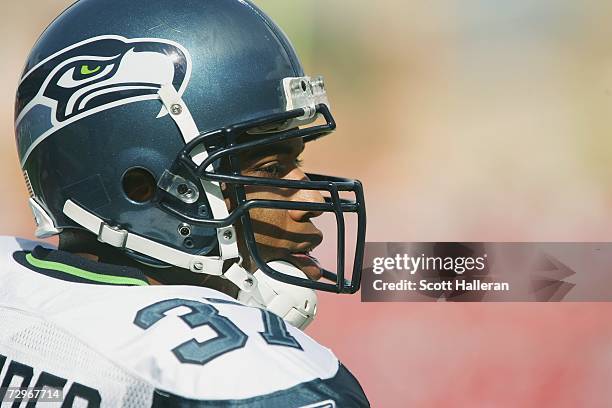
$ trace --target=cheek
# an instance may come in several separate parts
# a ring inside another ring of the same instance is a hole
[[[286,236],[289,224],[289,214],[287,210],[279,209],[256,208],[249,211],[250,219],[251,219],[256,242],[267,247],[284,247]],[[268,187],[246,186],[245,191],[247,200],[261,199],[262,200],[287,200],[286,189],[275,189],[271,192]],[[265,250],[261,247],[260,250]]]
[[[252,223],[255,236],[257,243],[272,244],[283,239],[281,232],[286,230],[287,218],[287,210],[255,209],[249,212]]]
[[[278,230],[286,227],[288,214],[287,210],[262,208],[257,208],[248,212],[253,223],[253,229],[256,234],[271,235],[278,235]],[[287,200],[287,197],[282,194],[286,192],[276,188],[274,192],[259,187],[253,186],[251,187],[246,187],[245,190],[247,200],[252,200],[256,199],[265,200]]]

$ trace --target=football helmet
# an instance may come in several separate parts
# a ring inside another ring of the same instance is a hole
[[[301,137],[307,143],[335,130],[322,77],[306,76],[292,46],[277,25],[264,13],[247,0],[128,0],[80,0],[63,12],[42,34],[30,53],[16,95],[15,123],[18,152],[37,225],[36,236],[47,237],[68,228],[84,229],[96,235],[98,240],[120,249],[137,261],[156,267],[174,265],[194,272],[225,276],[240,288],[240,299],[274,311],[300,327],[311,320],[316,310],[312,289],[351,294],[359,289],[365,234],[365,204],[360,181],[309,173],[307,181],[242,176],[238,156],[241,152]],[[331,282],[309,280],[299,269],[284,261],[264,262],[258,250],[249,213],[253,208],[290,209],[334,213],[337,225],[338,255],[336,272],[323,270],[323,278]],[[325,203],[246,199],[245,186],[317,190],[326,194]],[[350,280],[345,279],[345,233],[344,214],[357,213],[356,247]],[[249,254],[239,254],[235,225],[239,222]],[[250,255],[259,269],[254,275],[241,267],[241,257]],[[220,183],[232,185],[233,209],[226,206]],[[149,191],[132,187],[148,177],[155,187]],[[340,192],[349,192],[354,200],[341,199]]]

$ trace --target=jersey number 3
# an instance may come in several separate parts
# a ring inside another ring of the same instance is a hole
[[[178,317],[192,329],[203,326],[208,326],[215,332],[217,336],[203,342],[199,342],[195,339],[188,340],[171,350],[179,360],[184,363],[198,364],[203,365],[224,354],[245,346],[248,336],[242,331],[228,318],[219,314],[218,310],[210,304],[192,300],[176,298],[161,301],[148,306],[137,312],[133,323],[141,328],[146,330],[165,317],[167,312],[179,307],[188,307],[190,312]],[[288,331],[284,321],[279,316],[264,310],[260,310],[263,323],[264,331],[259,333],[267,344],[303,349],[297,341]],[[236,305],[244,307],[244,305],[229,301],[213,299],[205,299],[210,302]]]

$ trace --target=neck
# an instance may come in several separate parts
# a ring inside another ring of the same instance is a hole
[[[185,285],[206,287],[220,291],[236,298],[238,293],[238,288],[228,280],[218,276],[209,275],[204,273],[200,274],[193,273],[185,269],[176,267],[156,268],[145,265],[135,261],[121,253],[114,254],[112,263],[134,267],[141,270],[148,280],[151,285]],[[97,254],[82,252],[78,252],[73,254],[97,262],[103,262]]]
[[[65,229],[60,236],[59,249],[66,251],[93,261],[133,267],[142,271],[152,285],[187,285],[208,287],[227,294],[235,298],[238,293],[238,288],[228,280],[224,278],[203,273],[199,274],[177,267],[170,267],[158,268],[149,266],[136,261],[128,256],[122,251],[98,241],[94,235],[86,231]]]
[[[88,253],[73,253],[73,254],[90,260],[97,261],[95,262],[99,261],[99,257],[96,255]]]

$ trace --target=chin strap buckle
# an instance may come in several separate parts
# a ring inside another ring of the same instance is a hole
[[[225,272],[223,274],[224,277],[229,280],[233,283],[242,291],[254,294],[259,292],[257,290],[258,284],[257,280],[254,275],[250,273],[243,268],[237,263],[233,263],[229,269]]]
[[[118,248],[124,249],[127,241],[128,235],[128,231],[121,229],[118,227],[110,225],[104,222],[101,222],[97,237],[98,241],[111,245]]]

